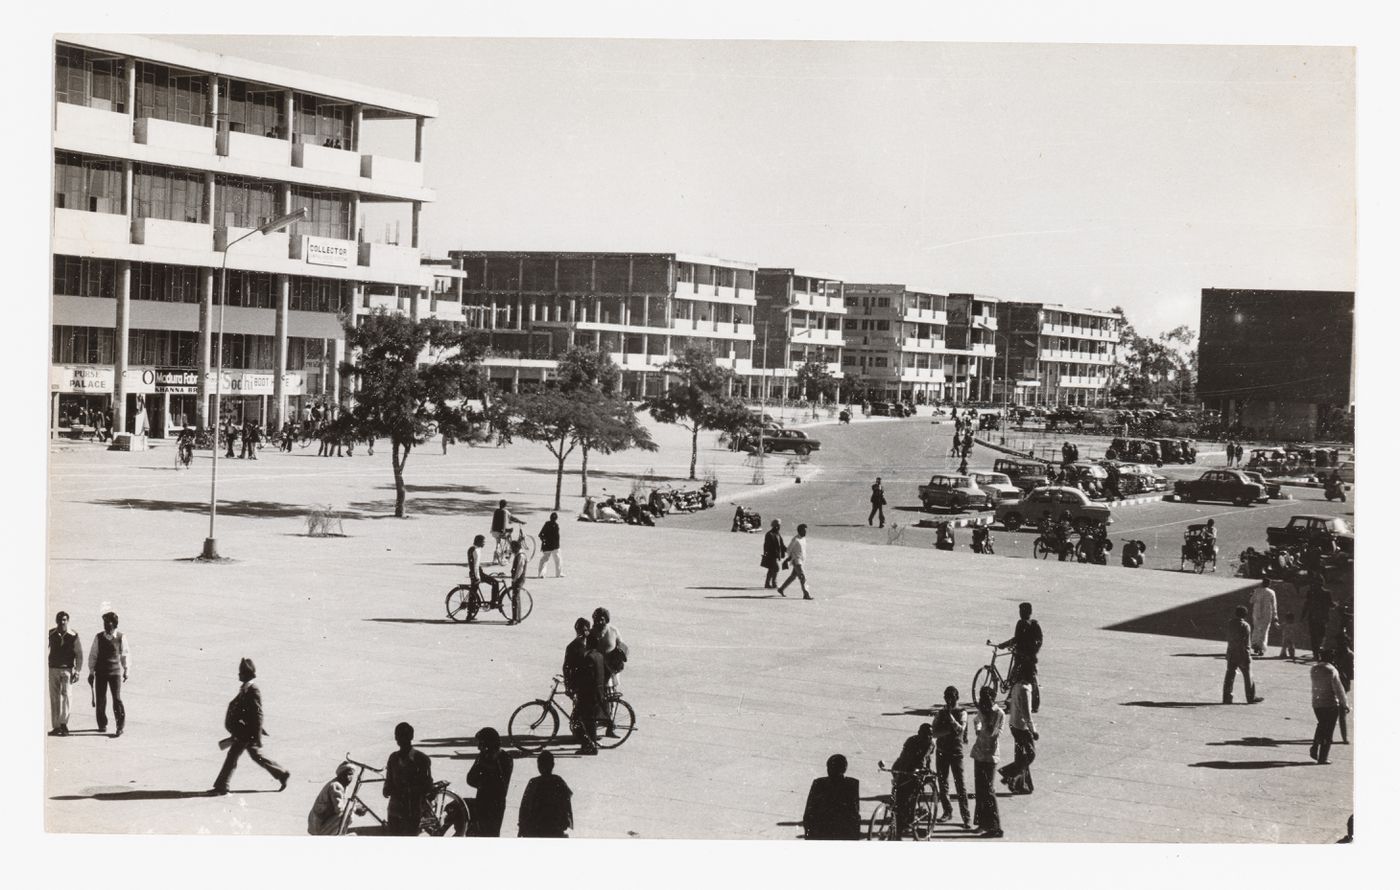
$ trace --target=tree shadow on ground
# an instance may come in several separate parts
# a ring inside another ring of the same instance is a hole
[[[1207,658],[1221,660],[1226,658],[1226,653],[1172,653],[1170,657]]]
[[[171,800],[210,797],[215,796],[211,790],[194,791],[172,790],[131,790],[116,792],[99,792],[88,795],[59,795],[48,798],[55,801],[99,800],[104,801],[128,801]],[[260,789],[247,791],[235,790],[229,794],[269,793],[277,789]]]
[[[1311,761],[1286,761],[1278,760],[1256,761],[1229,761],[1217,760],[1194,763],[1187,765],[1193,768],[1203,768],[1227,770],[1253,770],[1308,766],[1316,765]]]
[[[474,500],[466,498],[436,497],[432,498],[412,497],[406,498],[405,511],[408,516],[419,515],[487,515],[495,511],[499,498],[493,497],[486,499]],[[357,518],[368,519],[394,518],[395,499],[351,502],[343,512],[356,514]],[[519,515],[525,515],[525,511],[521,511]]]
[[[406,483],[405,490],[409,493],[428,493],[493,495],[496,491],[481,486],[460,484],[434,484],[418,485]],[[392,483],[375,486],[376,489],[394,491],[396,487]]]
[[[750,586],[692,586],[684,589],[689,590],[726,590],[730,591],[749,590],[753,588]]]
[[[311,506],[264,501],[233,501],[219,500],[218,511],[221,515],[260,518],[302,518],[310,511]],[[88,502],[96,505],[164,512],[180,512],[200,514],[208,514],[209,501],[195,502],[137,498],[107,498]]]
[[[460,622],[445,618],[390,618],[376,617],[361,619],[367,621],[385,623],[442,625],[464,625],[469,624],[481,626],[510,626],[510,622],[504,619],[494,620],[484,620],[478,619],[468,622]]]
[[[713,600],[766,600],[771,599],[773,600],[790,598],[775,592],[770,594],[727,595],[715,595],[703,597],[706,599]]]
[[[1258,582],[1239,578],[1240,586],[1234,590],[1106,626],[1104,630],[1191,638],[1226,642],[1226,626],[1236,606],[1248,604],[1248,592],[1258,586]]]
[[[1157,701],[1139,700],[1141,701],[1119,702],[1120,706],[1129,706],[1153,708],[1187,708],[1210,707],[1223,704],[1219,702],[1214,701],[1206,702]]]
[[[1244,738],[1212,742],[1208,742],[1206,746],[1229,746],[1262,747],[1297,746],[1313,744],[1311,739],[1291,740],[1278,740],[1266,737],[1242,737]]]
[[[590,469],[588,475],[589,479],[614,479],[630,481],[643,481],[647,483],[700,481],[689,479],[685,476],[661,475],[663,474],[614,471],[602,471]],[[542,475],[556,476],[558,470],[553,467],[522,466],[514,468],[518,471]],[[570,469],[566,467],[563,476],[568,477],[580,478],[582,473],[580,468]]]

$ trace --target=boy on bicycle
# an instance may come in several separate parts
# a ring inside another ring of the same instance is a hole
[[[491,530],[491,535],[498,545],[504,539],[509,539],[511,532],[511,524],[522,524],[523,520],[516,517],[507,509],[507,502],[504,498],[498,501],[498,508],[493,511]]]
[[[900,754],[891,767],[895,817],[895,840],[901,840],[910,826],[920,785],[920,771],[926,771],[933,742],[933,728],[931,724],[921,724],[916,734],[907,739]]]
[[[491,597],[490,608],[497,608],[499,604],[500,592],[500,584],[495,576],[481,571],[482,558],[485,542],[485,536],[477,535],[468,551],[467,558],[469,573],[469,581],[472,585],[473,589],[479,592],[480,585],[485,584],[491,587]]]

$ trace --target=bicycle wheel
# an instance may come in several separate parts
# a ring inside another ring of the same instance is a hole
[[[938,791],[936,777],[930,776],[921,783],[917,794],[911,824],[913,839],[919,841],[926,841],[931,839],[933,833],[938,803]]]
[[[891,840],[893,832],[893,815],[891,807],[883,803],[879,803],[869,818],[867,825],[866,839],[873,841],[884,841]]]
[[[532,535],[524,535],[521,540],[522,551],[527,562],[533,559],[537,551],[537,539]]]
[[[424,834],[435,837],[461,837],[466,836],[469,820],[469,810],[464,800],[455,793],[444,788],[438,788],[429,799],[425,813],[420,825],[420,835]]]
[[[606,709],[612,721],[612,725],[599,735],[596,741],[599,747],[607,749],[617,748],[629,738],[635,727],[635,713],[629,703],[619,697],[606,702]]]
[[[1195,573],[1199,574],[1203,574],[1206,564],[1206,559],[1203,557],[1195,557],[1193,560],[1193,565]]]
[[[533,610],[533,599],[528,590],[521,586],[518,591],[510,592],[502,596],[501,613],[506,616],[508,623],[515,624],[523,622]],[[511,612],[515,613],[512,619]]]
[[[998,671],[993,666],[983,666],[975,673],[971,691],[972,695],[971,699],[974,705],[980,701],[980,693],[981,689],[989,687],[993,690],[994,699],[999,690],[1001,679]]]
[[[543,700],[535,700],[522,705],[515,710],[509,719],[508,728],[511,743],[522,752],[536,754],[543,750],[558,734],[560,723],[559,713],[551,703]]]
[[[1046,559],[1055,551],[1043,538],[1039,537],[1035,539],[1033,546],[1035,558]]]
[[[472,592],[471,585],[467,584],[462,584],[451,589],[446,596],[445,604],[447,615],[451,620],[459,622],[468,622],[475,618],[479,606],[479,602]]]

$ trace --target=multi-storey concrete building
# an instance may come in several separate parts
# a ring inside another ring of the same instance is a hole
[[[127,35],[61,36],[55,46],[53,271],[51,388],[53,429],[82,409],[112,413],[115,429],[163,435],[176,426],[208,423],[221,353],[223,410],[236,418],[275,423],[318,399],[332,404],[340,397],[337,364],[345,358],[345,326],[357,314],[384,305],[417,314],[433,283],[433,273],[419,264],[419,210],[434,194],[423,185],[422,153],[424,122],[438,114],[434,101]],[[368,204],[385,205],[408,220],[407,244],[373,239],[364,226],[364,209]],[[408,127],[412,158],[370,152],[361,140],[367,128]],[[307,208],[306,218],[285,230],[234,241],[295,208]],[[227,267],[222,339],[215,338],[224,261]]]
[[[797,382],[798,369],[808,362],[823,364],[838,380],[838,392],[843,377],[842,356],[844,341],[842,322],[847,313],[843,282],[837,279],[796,273],[793,269],[758,268],[756,293],[757,305],[754,329],[755,377],[745,377],[745,396],[801,398]]]
[[[488,362],[494,382],[508,389],[546,379],[555,359],[570,346],[583,345],[609,352],[622,369],[622,388],[633,399],[659,394],[665,386],[660,367],[689,342],[709,344],[721,364],[743,375],[752,375],[756,264],[675,253],[523,252],[460,250],[447,252],[463,276],[457,280],[463,309],[469,318],[481,317],[490,337],[493,360]]]
[[[1116,361],[1122,320],[1116,313],[1100,310],[1068,307],[1040,302],[1004,301],[997,306],[999,325],[1009,352],[1004,358],[1009,365],[1013,393],[1008,400],[1016,404],[1036,404],[1093,406],[1105,404],[1110,394],[1111,370]],[[998,365],[995,398],[1000,401],[1005,382]]]
[[[847,315],[844,326],[846,339],[843,363],[852,395],[881,400],[925,402],[974,398],[978,391],[978,379],[987,361],[995,356],[995,345],[991,339],[996,328],[993,298],[963,294],[952,296],[914,289],[901,284],[845,284]]]

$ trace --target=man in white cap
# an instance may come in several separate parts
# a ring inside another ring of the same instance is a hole
[[[324,786],[317,796],[308,817],[308,833],[312,835],[338,835],[348,802],[347,798],[349,786],[355,774],[355,766],[348,761],[343,761],[337,768],[335,777]],[[355,815],[363,815],[366,811],[364,807],[357,804],[354,809]]]

